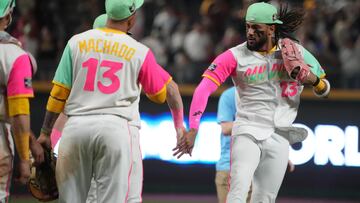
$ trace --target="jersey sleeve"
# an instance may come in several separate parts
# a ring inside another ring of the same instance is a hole
[[[30,60],[28,54],[24,54],[20,56],[14,61],[13,66],[10,72],[7,84],[7,95],[8,99],[14,98],[27,97],[33,97],[32,78],[32,68]]]
[[[211,64],[202,76],[205,77],[209,78],[211,80],[219,86],[227,79],[230,75],[233,76],[237,73],[236,72],[237,63],[234,57],[232,51],[228,50],[218,56]]]
[[[325,73],[319,62],[317,60],[310,52],[303,47],[303,56],[305,63],[309,65],[311,68],[312,73],[313,73],[319,77],[321,78],[325,77]]]
[[[55,76],[53,80],[53,83],[58,84],[56,85],[62,86],[68,89],[71,89],[72,85],[72,69],[73,71],[72,62],[72,57],[71,50],[69,44],[67,44],[67,45],[65,48],[62,56],[56,71]]]
[[[156,95],[166,90],[166,85],[170,80],[171,82],[171,76],[157,63],[155,58],[151,50],[149,50],[146,56],[138,76],[138,82],[142,85],[144,92],[148,95]]]
[[[225,91],[220,97],[218,105],[217,117],[217,121],[218,123],[225,122],[231,122],[235,120],[235,115],[236,111],[235,106],[235,87],[232,87],[232,88]]]

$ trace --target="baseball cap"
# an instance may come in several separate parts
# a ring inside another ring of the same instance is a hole
[[[99,15],[94,21],[93,26],[94,29],[99,28],[107,27],[106,26],[107,18],[107,14],[103,14]]]
[[[144,0],[106,0],[105,5],[106,13],[110,19],[117,20],[121,20],[125,19],[134,14],[137,9],[141,7],[144,2]]]
[[[254,23],[273,24],[283,24],[283,22],[277,19],[278,17],[277,11],[276,7],[270,4],[263,2],[259,2],[261,3],[255,3],[250,5],[247,10],[246,17],[246,21],[249,22]]]
[[[1,18],[7,15],[11,10],[12,9],[15,7],[15,0],[0,0],[0,18]]]

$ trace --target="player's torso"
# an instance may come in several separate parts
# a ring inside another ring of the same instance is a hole
[[[91,30],[71,38],[69,42],[72,54],[73,79],[71,91],[66,107],[67,114],[72,115],[97,114],[117,114],[126,117],[131,117],[138,105],[138,99],[140,92],[140,88],[137,81],[139,72],[146,55],[148,49],[124,33],[122,34],[97,30]]]
[[[284,68],[282,59],[277,55],[281,54],[275,51],[271,54],[265,55],[255,52],[249,51],[246,47],[246,43],[245,43],[231,49],[237,62],[236,76],[232,78],[237,88],[237,122],[242,125],[269,126],[267,127],[283,126],[287,126],[291,124],[295,118],[303,86],[292,80],[288,76]]]

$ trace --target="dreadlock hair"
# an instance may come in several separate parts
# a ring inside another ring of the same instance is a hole
[[[279,10],[278,19],[282,21],[284,23],[282,24],[275,24],[275,44],[277,44],[279,39],[282,38],[289,38],[293,40],[298,41],[294,36],[294,32],[297,30],[304,20],[305,16],[305,11],[302,9],[298,8],[290,10],[289,9],[288,4],[281,4]]]

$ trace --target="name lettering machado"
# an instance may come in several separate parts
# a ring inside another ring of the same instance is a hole
[[[81,53],[86,52],[86,53],[91,52],[95,52],[107,54],[112,55],[123,58],[129,62],[134,55],[136,51],[134,48],[130,48],[125,44],[120,44],[117,42],[110,41],[101,39],[89,39],[87,40],[83,40],[78,42],[79,49]]]

